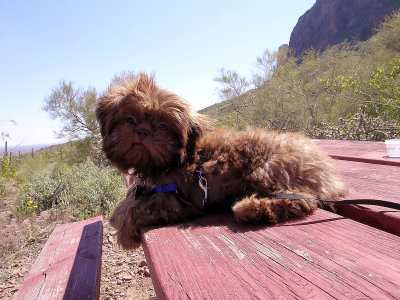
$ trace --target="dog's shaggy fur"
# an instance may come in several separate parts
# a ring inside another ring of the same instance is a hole
[[[318,148],[312,141],[297,133],[280,133],[251,128],[244,131],[238,131],[231,129],[219,129],[209,132],[210,119],[194,111],[186,101],[175,94],[158,87],[151,75],[141,74],[113,82],[106,93],[99,100],[96,111],[103,138],[103,150],[109,160],[125,174],[132,169],[136,184],[129,191],[126,198],[116,208],[109,222],[117,229],[118,243],[128,250],[140,246],[140,227],[145,226],[174,223],[204,214],[203,194],[195,175],[196,167],[201,167],[208,182],[207,204],[220,202],[233,203],[232,210],[237,221],[256,223],[275,223],[284,221],[291,217],[302,217],[315,211],[320,203],[315,199],[328,200],[336,199],[347,194],[347,187],[338,177],[335,162]],[[149,192],[153,187],[167,184],[176,184],[182,192],[154,193]],[[262,197],[272,193],[298,194],[315,197],[313,199],[289,199]],[[136,185],[144,185],[138,193]]]

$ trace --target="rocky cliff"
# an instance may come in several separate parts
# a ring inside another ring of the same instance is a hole
[[[293,50],[296,57],[301,57],[305,50],[312,48],[322,51],[327,47],[345,41],[357,40],[362,41],[367,40],[373,33],[375,28],[384,20],[385,16],[400,8],[400,0],[317,0],[313,7],[300,17],[291,34],[289,46]]]

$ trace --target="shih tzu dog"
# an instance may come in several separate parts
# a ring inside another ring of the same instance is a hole
[[[140,246],[140,227],[176,223],[225,207],[232,210],[235,218],[239,222],[262,223],[277,223],[293,217],[304,217],[323,205],[320,200],[334,200],[347,194],[346,184],[339,178],[334,160],[324,153],[309,139],[298,133],[279,133],[262,129],[249,128],[245,132],[232,129],[222,129],[210,130],[211,122],[209,118],[194,111],[186,101],[177,95],[158,86],[151,75],[141,74],[113,81],[98,102],[96,112],[103,139],[103,150],[110,162],[125,174],[129,174],[134,180],[125,200],[119,203],[109,221],[117,230],[118,243],[127,250]]]

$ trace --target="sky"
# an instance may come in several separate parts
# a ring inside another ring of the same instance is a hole
[[[154,73],[156,80],[160,86],[178,94],[190,102],[197,111],[219,101],[215,90],[219,85],[213,80],[218,74],[218,69],[224,68],[236,71],[242,75],[249,76],[256,60],[266,50],[275,51],[283,44],[288,44],[292,30],[300,16],[313,6],[316,0],[194,0],[151,0],[147,1],[125,0],[104,1],[80,0],[56,1],[46,0],[0,0],[0,133],[9,133],[8,145],[23,145],[59,143],[54,132],[60,128],[59,122],[51,119],[43,109],[45,99],[61,80],[72,81],[75,88],[87,89],[92,86],[100,93],[105,90],[114,76],[125,71]]]

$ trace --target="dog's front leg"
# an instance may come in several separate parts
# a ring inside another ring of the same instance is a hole
[[[117,228],[117,242],[125,249],[134,249],[140,246],[141,238],[140,228],[165,224],[172,224],[186,220],[202,214],[202,210],[190,202],[183,199],[176,193],[158,193],[150,195],[142,195],[135,199],[126,199],[120,203],[114,212],[110,220],[112,225]]]

